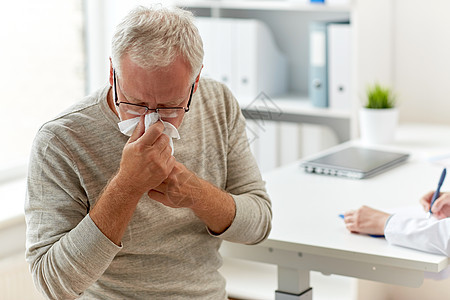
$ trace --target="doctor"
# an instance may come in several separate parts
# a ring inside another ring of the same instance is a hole
[[[401,213],[391,214],[368,207],[364,206],[354,211],[350,211],[344,214],[344,220],[348,230],[355,233],[361,233],[375,235],[385,235],[386,240],[391,244],[415,249],[436,254],[442,254],[450,257],[450,217],[450,192],[440,193],[440,195],[433,204],[431,211],[433,215],[431,218],[420,218],[408,216]],[[421,197],[420,202],[424,209],[428,212],[434,192],[433,190]]]

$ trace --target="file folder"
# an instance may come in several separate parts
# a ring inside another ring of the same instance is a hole
[[[310,50],[309,83],[309,95],[312,105],[316,107],[330,107],[329,91],[330,87],[329,77],[330,65],[329,58],[330,42],[328,34],[328,27],[341,24],[349,25],[349,21],[329,21],[327,22],[312,22],[310,25]],[[341,41],[339,36],[337,39],[333,38],[333,46],[339,45],[341,48],[341,42],[350,43],[350,41]],[[347,62],[340,61],[340,56],[338,59],[338,64],[347,64]],[[348,86],[350,83],[350,79],[344,81]],[[348,66],[348,70],[350,73],[350,64]],[[348,64],[349,64],[350,58],[348,58]],[[341,69],[344,68],[340,66]]]
[[[234,33],[236,50],[235,55],[236,67],[236,71],[235,75],[237,80],[237,86],[235,91],[236,97],[242,97],[255,98],[258,93],[258,67],[257,63],[258,53],[259,50],[257,44],[258,40],[257,31],[257,23],[250,20],[235,20],[234,25]]]
[[[232,19],[216,19],[212,18],[213,23],[211,27],[213,31],[213,37],[215,66],[216,68],[213,77],[227,85],[233,92],[238,87],[236,86],[235,67],[235,63],[233,60],[234,55],[233,52],[234,43],[233,30],[233,23]]]
[[[201,72],[202,76],[210,77],[213,78],[217,78],[217,74],[216,60],[214,54],[216,51],[215,46],[214,35],[214,31],[211,18],[196,18],[195,23],[200,33],[202,39],[203,45],[204,54],[203,63],[203,68]]]
[[[327,52],[327,22],[312,22],[310,25],[310,51],[309,58],[310,56],[309,79],[309,95],[312,105],[316,107],[328,107],[328,97]]]
[[[351,28],[350,24],[340,23],[332,23],[328,25],[327,31],[328,45],[328,87],[329,107],[337,109],[350,109],[351,105]]]
[[[197,24],[205,47],[204,71],[203,75],[207,75],[228,85],[238,101],[247,102],[256,98],[262,92],[272,97],[287,92],[287,60],[278,48],[267,25],[258,20],[248,19],[214,18],[197,17]]]
[[[287,62],[285,58],[278,49],[269,28],[261,21],[250,19],[234,20],[234,31],[233,35],[236,42],[235,53],[237,85],[236,96],[249,99],[254,99],[262,92],[271,96],[282,94],[286,92],[287,88]]]

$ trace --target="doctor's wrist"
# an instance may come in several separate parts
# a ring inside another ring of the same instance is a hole
[[[383,233],[386,231],[386,227],[387,227],[389,222],[393,216],[393,214],[390,214],[386,219],[384,222]]]

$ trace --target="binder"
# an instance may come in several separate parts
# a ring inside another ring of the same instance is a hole
[[[236,45],[234,54],[236,65],[236,75],[237,81],[236,96],[246,99],[254,99],[262,92],[271,96],[282,94],[286,92],[287,88],[287,63],[286,59],[278,49],[269,28],[261,21],[250,19],[233,19],[234,29],[233,36],[235,37]]]
[[[233,28],[233,24],[232,19],[223,19],[213,18],[212,20],[213,39],[214,49],[215,71],[212,77],[227,85],[231,91],[236,91],[236,79],[234,75],[236,66],[233,60],[233,49],[234,45]]]
[[[234,23],[233,31],[236,43],[235,61],[236,71],[235,75],[237,80],[237,86],[234,94],[238,97],[255,98],[257,94],[258,87],[257,72],[258,65],[257,64],[258,51],[257,44],[258,40],[257,31],[257,23],[250,20],[235,20]]]
[[[328,107],[328,98],[327,65],[327,22],[311,22],[309,35],[310,44],[310,48],[309,85],[309,95],[312,105],[316,107]]]
[[[328,87],[329,107],[336,109],[349,109],[351,105],[351,28],[350,24],[340,23],[336,24],[332,23],[328,25],[327,31],[328,43]]]
[[[217,72],[216,73],[217,68],[215,65],[216,59],[215,61],[214,53],[216,52],[215,48],[214,37],[214,31],[211,18],[202,18],[200,17],[196,19],[195,23],[199,31],[200,35],[202,39],[204,52],[202,75],[207,77],[216,78]]]
[[[207,75],[228,85],[228,86],[239,101],[247,102],[254,99],[262,92],[268,95],[273,96],[285,93],[287,89],[287,61],[285,57],[278,49],[269,28],[261,21],[249,19],[213,18],[197,17],[197,23],[204,45],[205,54],[203,75]]]
[[[329,66],[328,56],[329,46],[328,27],[334,24],[349,24],[349,21],[330,21],[326,22],[311,22],[310,27],[310,55],[309,78],[309,85],[308,87],[310,100],[313,106],[322,108],[329,107],[329,82],[328,78]],[[336,43],[340,43],[340,41],[336,41]]]

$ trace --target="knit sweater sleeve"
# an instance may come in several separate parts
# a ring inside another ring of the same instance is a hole
[[[225,240],[247,244],[256,244],[266,239],[271,231],[271,222],[272,216],[271,203],[268,195],[265,189],[265,183],[262,179],[260,172],[255,159],[250,150],[249,142],[246,131],[246,123],[239,106],[236,100],[227,88],[225,92],[228,117],[228,126],[229,130],[228,135],[227,170],[227,184],[226,191],[232,195],[236,205],[236,212],[234,220],[231,225],[224,233],[219,236]]]
[[[25,208],[27,226],[26,247],[26,258],[29,263],[34,283],[48,299],[71,299],[79,297],[83,292],[101,276],[121,248],[117,246],[101,233],[89,216],[88,211],[89,204],[77,168],[64,144],[50,131],[42,129],[38,134],[35,139],[30,160]]]

